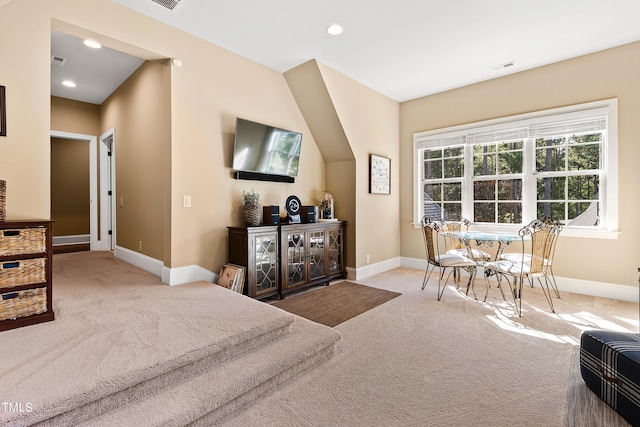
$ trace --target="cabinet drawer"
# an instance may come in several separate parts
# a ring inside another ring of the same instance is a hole
[[[0,288],[5,288],[30,284],[36,284],[45,282],[46,278],[45,261],[44,257],[35,259],[23,260],[17,260],[0,262]]]
[[[46,227],[22,228],[20,229],[8,229],[0,230],[0,256],[42,253],[46,251]]]
[[[0,321],[4,320],[20,318],[47,312],[47,294],[45,286],[40,288],[28,289],[20,291],[10,292],[0,294]]]

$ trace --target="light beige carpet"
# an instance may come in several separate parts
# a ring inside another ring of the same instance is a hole
[[[34,411],[21,413],[0,410],[0,425],[12,426],[30,424],[32,419],[55,415],[182,367],[207,355],[219,353],[230,347],[238,348],[253,338],[288,328],[294,316],[210,283],[202,282],[169,287],[161,283],[159,278],[103,252],[54,254],[53,305],[57,320],[36,325],[0,332],[0,402],[30,404]]]
[[[487,303],[476,301],[451,287],[447,288],[441,301],[436,301],[437,282],[432,280],[424,291],[420,291],[423,271],[399,268],[367,279],[361,283],[401,293],[399,297],[336,326],[342,335],[337,354],[322,366],[295,379],[284,387],[226,420],[225,426],[543,426],[564,426],[567,412],[567,399],[572,372],[573,354],[583,330],[595,328],[638,330],[638,304],[566,293],[555,303],[557,314],[552,314],[540,289],[524,288],[523,318],[518,318],[510,302],[504,302],[497,290],[491,290]],[[595,423],[583,427],[605,426]]]

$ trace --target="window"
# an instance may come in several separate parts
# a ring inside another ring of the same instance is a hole
[[[526,224],[535,218],[549,216],[560,221],[568,229],[580,230],[588,234],[617,231],[617,104],[616,99],[592,103],[414,134],[415,182],[415,200],[414,219],[417,224],[423,215],[446,219],[465,217],[476,224],[491,227]]]

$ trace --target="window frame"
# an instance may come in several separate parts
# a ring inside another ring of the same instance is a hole
[[[618,220],[618,105],[616,98],[545,110],[420,132],[413,133],[413,225],[419,227],[423,215],[424,205],[422,201],[422,153],[425,148],[450,146],[459,141],[465,145],[465,150],[462,210],[463,216],[473,221],[473,191],[463,191],[473,188],[473,153],[474,135],[521,132],[531,126],[561,120],[569,121],[576,118],[599,114],[606,114],[607,126],[602,147],[602,173],[600,185],[602,204],[600,215],[600,227],[596,228],[567,227],[563,231],[563,236],[592,238],[615,239],[619,237]],[[537,201],[536,190],[537,175],[535,161],[535,138],[526,135],[524,148],[522,218],[523,223],[527,223],[535,218]],[[475,223],[475,229],[490,231],[517,231],[523,224]]]

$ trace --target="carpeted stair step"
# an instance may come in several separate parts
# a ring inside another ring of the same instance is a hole
[[[334,329],[297,317],[289,333],[252,351],[214,366],[209,370],[191,378],[186,378],[159,392],[142,397],[125,406],[121,407],[79,425],[92,426],[117,426],[130,425],[138,427],[149,426],[178,426],[193,425],[210,426],[217,420],[253,400],[299,373],[325,360],[333,354],[335,346],[341,335]]]
[[[240,355],[251,351],[288,334],[296,316],[217,286],[206,283],[193,283],[180,288],[156,287],[144,289],[146,305],[142,307],[130,297],[130,292],[120,301],[111,300],[109,305],[92,311],[92,317],[73,316],[64,309],[57,310],[58,320],[46,324],[2,332],[7,339],[0,350],[22,355],[18,358],[5,358],[1,369],[0,395],[11,396],[17,402],[29,402],[32,410],[28,412],[0,412],[0,426],[30,426],[41,422],[45,425],[73,425],[107,412],[199,374]],[[177,306],[185,315],[158,315],[157,305],[165,309]],[[135,323],[128,318],[135,316]],[[36,341],[38,346],[28,345]]]

